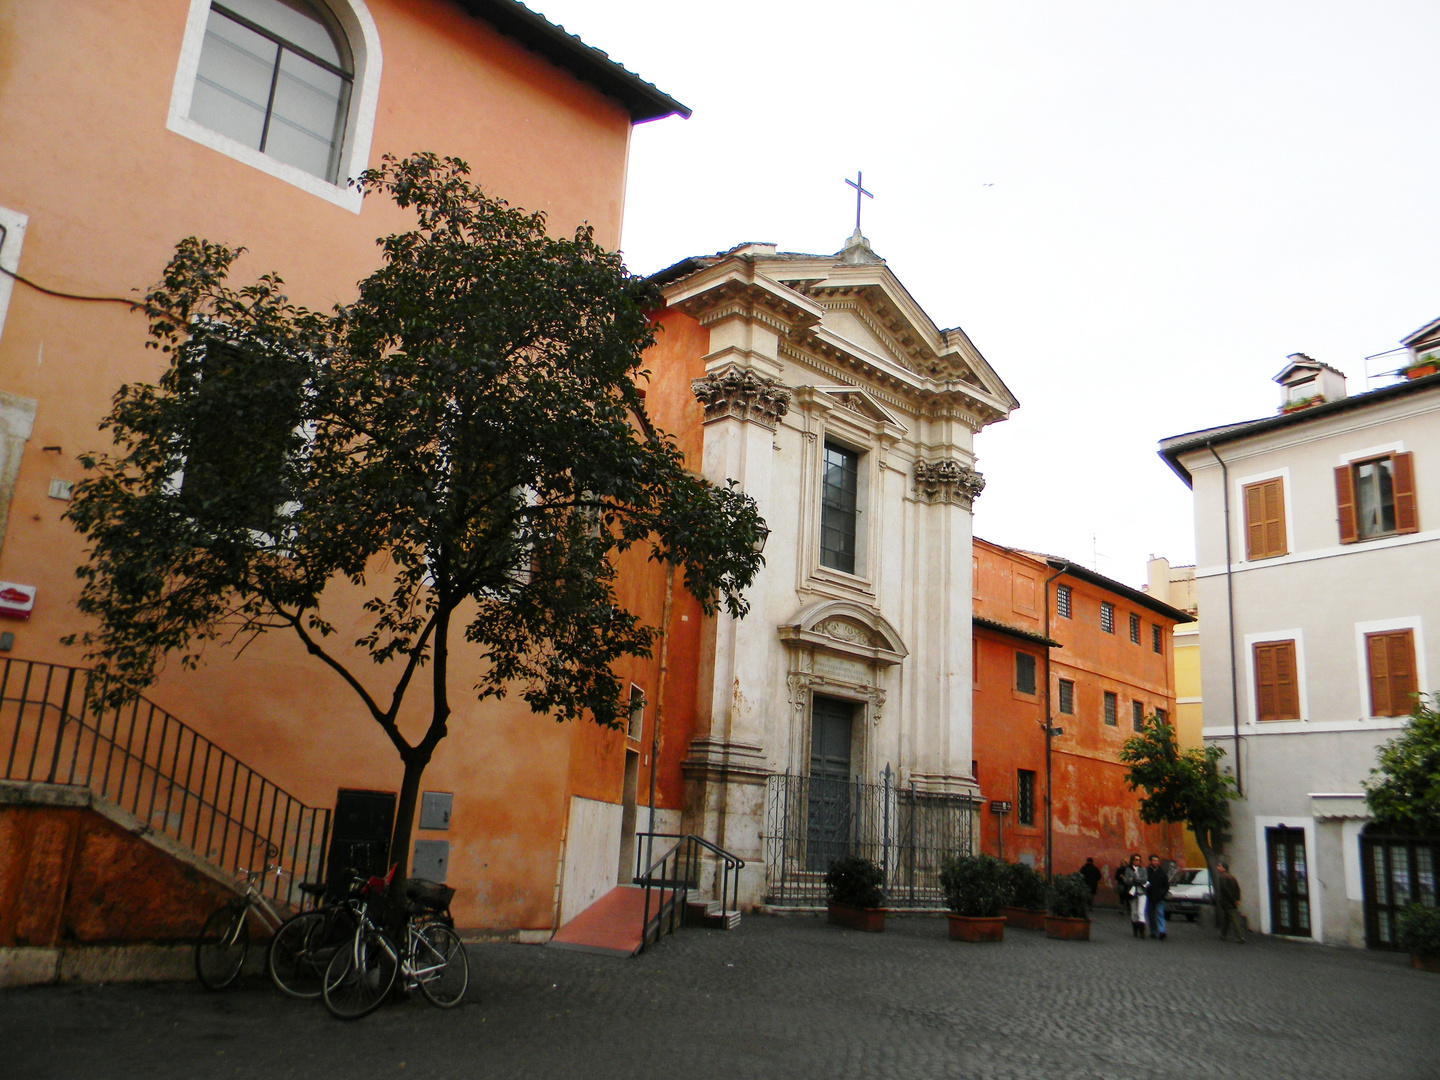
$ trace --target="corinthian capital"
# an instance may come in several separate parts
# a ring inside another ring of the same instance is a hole
[[[692,381],[692,390],[704,407],[704,422],[730,417],[757,422],[773,431],[779,421],[788,411],[792,393],[773,378],[735,367],[729,367]]]
[[[982,475],[956,461],[947,459],[935,461],[917,461],[915,467],[915,490],[917,497],[928,502],[951,503],[971,510],[975,498],[979,496],[986,483]]]

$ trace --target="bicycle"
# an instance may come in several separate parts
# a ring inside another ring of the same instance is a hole
[[[279,876],[286,872],[281,866],[267,863],[262,870],[237,870],[237,881],[244,879],[244,893],[220,907],[207,918],[196,941],[194,955],[195,969],[200,982],[209,990],[218,991],[231,986],[239,977],[249,950],[249,917],[252,912],[271,931],[277,930],[284,921],[256,885],[272,872]]]
[[[281,924],[272,937],[267,955],[267,969],[274,984],[285,995],[300,999],[315,999],[322,995],[324,973],[332,957],[354,933],[357,917],[356,905],[365,880],[356,870],[346,870],[347,884],[339,888],[303,883],[298,888],[316,899],[319,907],[295,915]]]
[[[448,905],[455,892],[451,887],[413,878],[407,882],[403,950],[372,921],[368,902],[357,905],[359,922],[350,947],[338,950],[331,959],[324,976],[322,995],[328,1010],[337,1018],[354,1020],[370,1014],[383,1003],[400,975],[406,991],[417,988],[436,1007],[449,1008],[459,1005],[468,988],[469,972],[468,957],[450,918]],[[365,900],[381,900],[394,873],[394,867],[386,878],[372,877],[364,889]]]

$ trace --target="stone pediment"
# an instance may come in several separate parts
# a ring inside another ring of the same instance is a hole
[[[903,425],[871,395],[862,389],[842,386],[815,387],[816,392],[840,407],[845,409],[866,420],[878,425],[890,425],[904,431]]]
[[[804,610],[797,617],[777,628],[780,638],[790,647],[807,646],[881,666],[890,666],[900,663],[908,653],[895,628],[878,613],[849,601],[833,600],[820,603]]]

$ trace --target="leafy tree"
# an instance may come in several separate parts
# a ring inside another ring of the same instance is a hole
[[[1182,823],[1190,828],[1215,882],[1214,863],[1222,845],[1221,837],[1230,825],[1230,801],[1237,797],[1233,776],[1218,767],[1225,749],[1215,744],[1180,749],[1173,728],[1155,713],[1145,720],[1141,731],[1125,741],[1119,759],[1130,767],[1124,779],[1131,790],[1144,789],[1140,802],[1140,818],[1147,823]]]
[[[1403,833],[1440,836],[1440,710],[1440,695],[1436,695],[1433,707],[1421,694],[1416,700],[1410,719],[1402,732],[1379,749],[1378,765],[1365,785],[1367,803],[1377,823]]]
[[[518,692],[534,711],[618,727],[629,709],[611,665],[625,655],[648,655],[656,631],[619,603],[616,557],[637,545],[653,559],[682,567],[685,585],[707,612],[747,613],[743,594],[762,562],[754,547],[763,525],[749,496],[689,474],[674,441],[651,426],[636,381],[654,333],[645,313],[659,297],[581,227],[571,239],[548,236],[544,219],[483,195],[460,160],[419,154],[362,174],[358,186],[415,213],[416,226],[380,240],[382,266],[358,284],[358,298],[323,314],[293,305],[273,272],[237,289],[226,278],[241,250],[192,238],[181,241],[160,282],[146,296],[150,341],[169,361],[158,383],[121,386],[101,427],[114,435],[114,452],[88,455],[68,516],[89,541],[79,606],[97,625],[82,637],[112,705],[151,685],[168,655],[193,668],[209,645],[242,644],[272,630],[289,633],[348,687],[397,750],[404,767],[391,850],[403,871],[422,774],[448,729],[452,649],[479,654],[477,682],[465,689],[483,699]],[[400,708],[428,668],[429,719],[417,739],[403,733]],[[336,639],[358,617],[365,630],[353,642]]]

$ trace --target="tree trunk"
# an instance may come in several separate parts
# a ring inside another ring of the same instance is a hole
[[[390,847],[391,862],[395,867],[395,875],[392,881],[389,894],[396,906],[396,910],[403,910],[405,882],[408,876],[410,844],[422,777],[428,764],[430,755],[428,751],[415,751],[405,757],[403,774]]]

